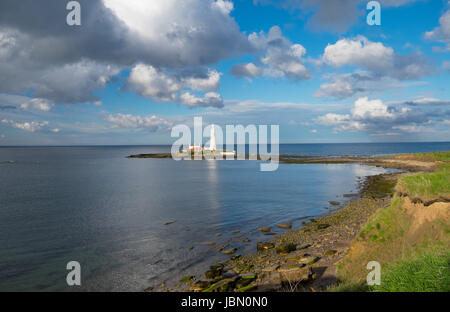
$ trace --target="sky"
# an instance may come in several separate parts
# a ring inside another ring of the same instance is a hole
[[[72,10],[66,8],[67,0],[1,0],[0,5],[0,146],[25,145],[90,145],[169,144],[178,138],[171,138],[171,128],[182,123],[192,127],[194,116],[202,116],[204,125],[280,125],[280,143],[402,142],[429,141],[450,141],[450,2],[441,0],[381,0],[381,25],[368,25],[367,1],[355,0],[126,0],[80,0],[80,25],[68,25],[67,16]]]

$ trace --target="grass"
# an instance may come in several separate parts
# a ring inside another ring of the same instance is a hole
[[[450,292],[450,251],[442,253],[428,253],[423,255],[417,259],[402,261],[387,267],[387,272],[382,275],[382,281],[381,285],[372,287],[374,291],[381,292]]]
[[[351,249],[338,267],[338,277],[341,283],[331,290],[336,291],[450,291],[450,220],[442,215],[431,221],[421,218],[409,207],[401,196],[394,195],[389,206],[374,213],[362,228],[358,236],[352,244]],[[422,153],[421,154],[399,155],[402,159],[440,161],[434,172],[407,175],[399,179],[396,186],[396,191],[408,196],[412,199],[419,198],[425,203],[432,201],[450,198],[450,152]],[[378,261],[382,267],[382,282],[380,286],[369,287],[366,283],[367,270],[365,265],[372,260]],[[419,209],[431,209],[427,214],[433,213],[431,206],[423,206]]]
[[[399,181],[396,188],[397,191],[407,195],[412,198],[418,198],[422,200],[422,202],[426,202],[441,198],[450,198],[450,164],[444,164],[436,172],[416,174],[403,177]]]
[[[440,152],[422,153],[396,155],[396,158],[401,159],[408,160],[429,161],[437,161],[450,162],[450,151],[444,151]]]

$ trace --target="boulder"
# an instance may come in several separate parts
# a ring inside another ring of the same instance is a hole
[[[277,224],[278,227],[284,229],[291,229],[292,227],[292,223],[290,222],[285,222],[287,223],[283,223]]]
[[[319,224],[317,225],[317,229],[322,230],[320,229],[325,229],[331,226],[329,225],[331,224],[327,224],[323,223],[324,224]]]
[[[288,243],[286,244],[280,245],[276,247],[276,252],[279,254],[287,254],[295,250],[296,250],[296,245],[292,243]]]
[[[259,230],[257,231],[264,232],[270,232],[271,230],[271,228],[269,227],[261,227],[257,229]]]
[[[308,267],[302,268],[299,267],[295,268],[291,268],[281,269],[279,270],[281,282],[284,283],[289,283],[289,284],[293,283],[297,284],[302,282],[306,282],[312,279],[313,275],[312,271],[310,267]]]
[[[221,252],[223,253],[221,254],[230,255],[234,254],[237,249],[235,248],[231,248],[233,249],[229,249]]]
[[[298,259],[298,263],[300,264],[309,265],[313,264],[319,260],[320,260],[320,257],[308,255]]]

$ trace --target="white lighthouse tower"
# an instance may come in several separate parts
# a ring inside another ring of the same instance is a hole
[[[211,125],[210,139],[210,143],[209,150],[213,152],[217,151],[216,150],[216,146],[215,129],[214,124]]]

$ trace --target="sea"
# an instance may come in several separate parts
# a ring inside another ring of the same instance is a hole
[[[181,277],[188,275],[200,275],[208,266],[230,258],[217,251],[218,247],[237,248],[236,254],[255,252],[257,242],[273,238],[258,231],[257,227],[270,226],[274,233],[283,233],[275,224],[291,221],[294,229],[301,227],[303,222],[329,213],[338,207],[330,205],[329,201],[338,201],[343,205],[350,199],[342,194],[357,193],[365,177],[396,170],[356,164],[280,164],[276,171],[262,172],[257,160],[175,161],[171,159],[130,159],[126,156],[133,154],[170,152],[170,146],[63,146],[59,147],[0,147],[0,291],[142,291],[149,287],[176,285]],[[280,154],[319,156],[365,156],[450,150],[450,142],[434,143],[293,144],[280,145]],[[69,286],[66,279],[71,270],[66,265],[74,260],[80,264],[81,286]]]

